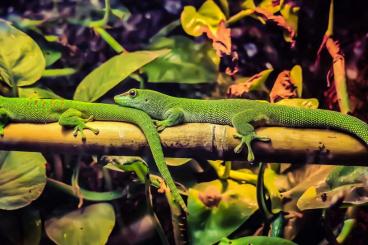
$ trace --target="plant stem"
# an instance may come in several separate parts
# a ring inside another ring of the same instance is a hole
[[[229,25],[233,24],[245,17],[250,15],[254,13],[254,10],[250,9],[246,9],[248,10],[243,10],[230,17],[227,21],[226,24]]]
[[[72,74],[76,73],[76,69],[72,68],[62,68],[60,69],[45,69],[42,75],[42,77],[52,77],[65,76],[74,75]]]
[[[81,187],[80,191],[84,199],[90,201],[109,201],[121,198],[123,196],[121,191],[98,192],[90,191],[89,191],[82,188]],[[62,182],[55,180],[51,178],[47,178],[47,185],[54,188],[59,190],[69,195],[79,199],[79,196],[74,193],[73,188],[73,187]]]
[[[124,52],[128,52],[124,47],[119,44],[117,40],[113,37],[104,29],[100,27],[93,27],[94,31],[100,35],[102,39],[103,39],[113,48],[115,52],[120,53]]]
[[[103,18],[99,20],[93,21],[92,21],[89,23],[89,27],[93,28],[98,27],[102,27],[102,28],[106,26],[109,20],[111,13],[111,7],[110,0],[105,0],[105,9]]]

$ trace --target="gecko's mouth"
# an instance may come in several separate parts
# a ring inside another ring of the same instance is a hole
[[[127,104],[125,103],[127,95],[128,95],[126,91],[125,93],[123,93],[119,95],[114,96],[114,102],[119,105],[124,106]]]

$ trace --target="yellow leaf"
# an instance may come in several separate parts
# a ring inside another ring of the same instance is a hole
[[[281,105],[291,106],[296,107],[312,109],[317,109],[319,105],[319,101],[315,98],[304,99],[298,98],[294,98],[292,99],[283,99],[277,102],[276,103],[276,104]]]
[[[290,79],[293,85],[294,84],[296,86],[298,98],[302,96],[302,88],[303,82],[302,73],[302,69],[300,65],[296,65],[291,69],[290,74]]]
[[[227,19],[221,10],[214,1],[208,0],[197,10],[192,6],[185,6],[180,18],[181,22],[183,28],[186,33],[192,36],[200,36],[204,32],[204,28],[208,28],[213,34],[215,34],[219,25],[221,21]]]

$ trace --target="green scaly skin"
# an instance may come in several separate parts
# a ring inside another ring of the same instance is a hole
[[[266,103],[252,100],[238,99],[202,100],[172,97],[152,90],[132,89],[127,92],[117,96],[114,99],[117,104],[142,110],[149,114],[152,117],[159,120],[155,122],[159,132],[167,127],[187,122],[196,122],[220,124],[233,126],[237,131],[235,137],[240,138],[241,142],[233,151],[239,153],[245,145],[248,151],[247,161],[254,161],[254,155],[250,145],[253,140],[269,141],[270,139],[257,136],[254,130],[254,126],[261,126],[263,125],[274,126],[312,128],[329,128],[347,132],[356,136],[368,146],[368,125],[364,122],[354,117],[333,111],[318,109],[309,109]]]
[[[4,135],[4,128],[8,123],[13,122],[45,123],[58,122],[61,126],[74,128],[74,137],[79,133],[85,141],[84,129],[90,130],[98,135],[98,129],[89,127],[86,123],[93,120],[104,121],[117,121],[133,123],[139,127],[144,133],[149,145],[154,159],[161,174],[167,185],[172,192],[174,198],[183,210],[187,212],[187,208],[174,182],[166,165],[159,136],[153,123],[148,115],[142,111],[130,108],[123,108],[117,105],[97,103],[92,103],[69,100],[46,99],[14,98],[0,97],[0,135]]]

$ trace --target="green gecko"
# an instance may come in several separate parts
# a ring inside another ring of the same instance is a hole
[[[171,176],[165,161],[159,136],[153,123],[150,117],[142,111],[134,109],[111,104],[93,103],[83,102],[70,100],[50,99],[10,98],[0,96],[0,135],[4,135],[4,127],[11,122],[20,122],[41,123],[58,122],[61,126],[74,128],[73,135],[81,134],[83,140],[87,139],[86,138],[83,131],[85,129],[91,130],[93,133],[98,134],[100,130],[89,127],[86,123],[93,120],[108,121],[120,121],[133,123],[139,127],[143,131],[151,150],[154,159],[157,165],[158,169],[166,183],[172,192],[174,198],[183,210],[187,212],[187,208]]]
[[[254,155],[250,145],[253,140],[270,141],[268,138],[257,136],[253,127],[262,125],[292,127],[315,128],[331,128],[351,133],[368,145],[368,125],[362,121],[354,117],[333,111],[318,109],[309,109],[266,103],[252,100],[242,99],[233,99],[203,100],[172,97],[152,90],[136,89],[132,89],[122,94],[115,96],[114,99],[117,104],[142,110],[149,114],[152,118],[160,120],[155,122],[159,132],[168,127],[186,122],[203,122],[234,126],[237,131],[235,137],[240,139],[241,143],[233,150],[238,154],[245,145],[248,151],[247,161],[254,161]]]

